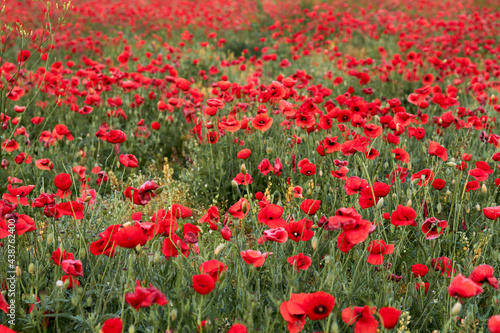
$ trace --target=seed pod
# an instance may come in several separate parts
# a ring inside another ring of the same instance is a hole
[[[30,263],[29,266],[28,270],[30,274],[34,274],[36,270],[36,268],[34,264],[32,263]]]
[[[242,204],[242,210],[243,214],[246,214],[248,211],[248,206],[247,201],[244,201]]]

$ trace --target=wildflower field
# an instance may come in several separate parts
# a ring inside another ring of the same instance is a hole
[[[500,332],[500,129],[500,4],[494,0],[417,1],[211,0],[0,0],[0,333],[21,332],[163,333],[180,332],[358,332]]]

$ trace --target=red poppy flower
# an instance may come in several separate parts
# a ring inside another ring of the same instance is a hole
[[[171,210],[174,217],[178,219],[181,218],[181,219],[185,219],[191,216],[192,214],[191,210],[189,208],[179,204],[173,204]]]
[[[295,294],[292,294],[291,300],[282,302],[280,306],[280,312],[284,320],[288,323],[287,327],[290,333],[296,333],[301,332],[305,324],[306,315],[304,310],[294,302],[292,300]]]
[[[236,324],[232,325],[228,332],[229,333],[246,333],[248,332],[246,326],[242,324]]]
[[[1,310],[7,314],[8,314],[9,305],[6,301],[2,293],[0,293],[0,310]],[[2,328],[0,325],[0,333]]]
[[[273,174],[274,173],[278,178],[281,175],[283,166],[281,162],[280,158],[276,158],[274,162]]]
[[[415,278],[419,277],[423,277],[428,273],[429,269],[426,265],[420,264],[416,264],[412,266],[412,273],[413,273]]]
[[[299,168],[299,172],[307,176],[311,176],[315,174],[316,174],[316,170],[317,168],[315,164],[309,162],[301,164],[300,161],[298,165]]]
[[[3,199],[8,201],[14,204],[20,204],[24,206],[28,206],[28,199],[27,197],[31,191],[35,188],[35,185],[20,186],[14,187],[10,184],[6,186],[9,193],[4,193],[2,196]]]
[[[215,260],[210,260],[202,263],[199,267],[199,271],[203,274],[207,274],[212,278],[214,282],[218,282],[220,276],[223,271],[227,271],[227,265],[219,261],[214,259]]]
[[[73,183],[69,174],[65,173],[62,173],[57,175],[54,179],[54,183],[55,185],[58,189],[56,193],[57,196],[62,199],[66,198],[72,193],[69,190]]]
[[[426,235],[426,239],[430,240],[438,238],[442,234],[444,230],[447,226],[447,221],[442,220],[444,221],[439,220],[434,217],[430,217],[432,218],[427,218],[424,222],[421,227],[422,232]]]
[[[139,167],[138,166],[138,161],[136,157],[134,155],[130,154],[121,154],[119,157],[119,162],[126,167],[135,168]]]
[[[1,147],[4,150],[9,153],[19,149],[19,145],[15,140],[11,139],[12,140],[6,139],[5,140]]]
[[[75,287],[80,285],[80,283],[77,278],[71,275],[64,275],[61,279],[61,280],[66,286],[66,281],[68,281],[67,288],[67,289],[71,289]]]
[[[485,181],[488,179],[489,175],[486,171],[478,168],[476,168],[468,171],[468,174],[473,177],[477,181]]]
[[[448,279],[452,276],[450,275],[455,272],[452,268],[452,263],[450,259],[446,257],[440,257],[431,260],[431,267],[432,267],[437,271],[441,271],[441,273],[444,277],[445,272]]]
[[[27,61],[31,56],[31,52],[28,50],[22,50],[18,53],[17,58],[18,63],[23,63]]]
[[[71,216],[76,219],[80,220],[84,218],[83,210],[84,212],[84,206],[80,203],[77,201],[72,201],[68,202],[58,203],[56,206],[57,217],[64,216]]]
[[[339,236],[339,239],[343,238],[341,242],[348,242],[344,245],[351,244],[358,244],[364,241],[368,236],[372,223],[363,219],[359,213],[353,208],[341,208],[336,211],[335,216],[329,218],[328,223],[324,228],[326,230],[334,230],[340,228],[343,230],[342,237]]]
[[[91,253],[95,255],[100,255],[104,254],[112,258],[115,254],[115,249],[117,245],[115,243],[114,237],[118,231],[121,226],[120,224],[114,224],[116,225],[111,225],[107,227],[105,231],[99,234],[100,239],[97,241],[91,243],[90,248]]]
[[[126,135],[123,131],[119,130],[112,130],[106,134],[105,140],[110,143],[115,144],[119,144],[124,142],[127,140],[127,136]]]
[[[392,307],[384,307],[379,309],[379,315],[381,319],[383,327],[387,329],[393,329],[397,325],[401,311],[396,309]]]
[[[214,281],[210,275],[206,274],[201,274],[199,275],[194,275],[192,278],[193,287],[196,292],[202,295],[204,295],[208,294],[215,288],[215,284]]]
[[[168,304],[168,300],[164,294],[150,284],[148,288],[141,287],[141,282],[137,279],[134,293],[127,293],[125,296],[125,300],[130,306],[138,311],[140,307],[141,308],[148,307],[153,304],[157,304],[161,306]]]
[[[483,208],[483,213],[485,216],[487,218],[491,220],[495,220],[500,217],[500,206],[495,206],[497,207],[489,207]]]
[[[284,219],[281,218],[284,210],[281,206],[273,204],[269,204],[260,210],[257,216],[258,221],[268,226],[273,229],[281,227],[285,227],[287,224]]]
[[[279,243],[285,243],[288,239],[288,234],[284,227],[280,227],[278,228],[265,230],[263,233],[263,236],[258,239],[258,243],[261,244],[267,241],[273,241]]]
[[[478,181],[474,180],[475,181],[470,181],[466,183],[466,192],[475,191],[480,188],[480,185]]]
[[[353,195],[357,193],[361,193],[361,191],[368,187],[368,182],[364,179],[354,176],[355,177],[350,177],[346,179],[344,186],[347,195]]]
[[[313,224],[313,220],[308,220],[304,218],[299,221],[295,222],[290,222],[285,225],[285,229],[287,232],[289,238],[296,242],[303,241],[309,241],[314,235],[314,231],[310,230]]]
[[[404,226],[406,225],[415,226],[417,225],[415,219],[417,215],[414,209],[410,207],[406,206],[398,205],[396,210],[391,214],[391,223],[396,226]]]
[[[140,223],[135,223],[137,224],[127,226],[119,230],[114,236],[115,245],[125,248],[134,248],[139,245],[144,246],[149,239],[147,231],[142,228]]]
[[[364,131],[363,133],[368,137],[374,139],[381,135],[383,130],[382,127],[374,124],[369,123],[371,124],[366,124],[364,127]]]
[[[238,202],[233,205],[228,209],[228,213],[232,215],[235,218],[239,219],[243,219],[248,213],[250,209],[250,206],[247,199],[243,198],[241,198]]]
[[[107,319],[101,329],[102,333],[122,333],[123,329],[123,323],[121,319],[122,318],[110,318],[112,319]]]
[[[15,221],[14,226],[15,224],[15,231],[18,236],[20,236],[28,232],[37,230],[34,220],[30,216],[23,214],[13,213],[8,219]],[[9,226],[7,222],[7,218],[0,217],[0,239],[6,238],[12,235],[10,229],[9,231]]]
[[[51,159],[44,158],[36,161],[36,166],[41,170],[52,170],[54,167],[53,163],[49,160]]]
[[[298,254],[298,255],[287,258],[287,262],[294,268],[297,273],[301,270],[307,270],[310,266],[312,262],[311,258],[301,253]]]
[[[421,292],[423,289],[426,295],[428,291],[430,286],[430,283],[426,282],[421,282],[423,283],[416,282],[415,287],[415,288],[417,292]]]
[[[71,253],[65,251],[65,249],[61,254],[61,250],[62,249],[58,248],[54,251],[53,252],[51,258],[57,266],[60,266],[61,262],[65,260],[74,260],[74,255]]]
[[[412,182],[415,180],[420,179],[417,183],[418,186],[426,186],[433,180],[434,174],[430,169],[424,169],[416,173],[411,176],[411,180]]]
[[[176,219],[173,215],[170,210],[160,209],[152,215],[152,220],[155,225],[155,233],[164,236],[168,237],[172,234],[178,229],[178,225]]]
[[[207,139],[210,144],[216,144],[218,142],[219,138],[219,133],[215,131],[210,131],[206,133],[206,135]]]
[[[241,122],[237,120],[237,119],[230,115],[226,120],[224,116],[218,125],[219,129],[227,131],[233,133],[237,131],[242,128],[242,126]]]
[[[497,279],[498,278],[493,277],[494,271],[493,267],[489,265],[484,264],[476,267],[474,269],[471,274],[470,273],[469,279],[481,286],[483,283],[487,283],[493,288],[498,290],[499,288],[499,283]]]
[[[66,259],[61,262],[61,267],[63,271],[67,274],[74,276],[83,276],[83,270],[81,261],[79,260]]]
[[[220,232],[223,239],[227,241],[230,241],[232,236],[232,232],[230,228],[227,225],[223,227]]]
[[[303,309],[305,313],[310,320],[321,320],[327,317],[331,312],[335,304],[335,298],[331,295],[325,292],[321,291],[317,292],[305,294],[293,294],[289,302],[296,303],[299,307]]]
[[[363,306],[365,307],[361,307],[345,308],[342,312],[342,319],[348,326],[355,324],[354,333],[377,333],[378,321],[372,316],[376,311],[376,307]]]
[[[445,187],[446,183],[446,181],[442,179],[436,178],[432,183],[433,188],[437,190],[441,190]]]
[[[241,149],[237,154],[237,158],[245,160],[249,158],[251,154],[251,150],[249,149]]]
[[[437,156],[441,158],[444,162],[445,161],[448,159],[447,153],[447,149],[442,146],[438,143],[434,141],[430,141],[429,146],[429,154],[433,156]]]
[[[488,328],[491,332],[492,333],[500,333],[500,315],[497,315],[490,317],[488,321]]]
[[[208,210],[206,214],[202,216],[201,220],[200,218],[200,223],[206,223],[208,222],[212,229],[212,225],[216,227],[216,225],[215,224],[219,222],[220,217],[219,216],[219,211],[217,207],[215,206],[211,206]]]
[[[340,169],[336,171],[332,170],[331,173],[333,177],[343,180],[346,180],[347,178],[347,176],[346,176],[349,170],[349,169],[345,167],[341,167]]]
[[[337,142],[338,137],[336,136],[334,137],[327,137],[323,139],[319,147],[321,147],[326,154],[331,154],[333,153],[341,150],[341,144]]]
[[[267,175],[272,169],[272,167],[270,161],[267,159],[263,159],[261,163],[257,167],[260,172],[264,175]]]
[[[376,241],[372,241],[368,248],[369,254],[368,259],[367,257],[367,262],[373,265],[379,265],[383,263],[384,259],[384,255],[391,254],[394,252],[394,245],[392,244],[386,244],[384,240],[374,240]]]
[[[267,257],[273,253],[262,253],[259,251],[251,250],[247,250],[245,251],[241,251],[240,254],[242,258],[247,264],[251,264],[255,267],[261,267],[264,263]]]
[[[180,254],[185,257],[188,257],[190,252],[190,248],[175,234],[172,235],[164,239],[163,245],[162,252],[168,260],[172,257],[176,257]]]
[[[483,289],[474,282],[468,279],[459,273],[452,281],[448,288],[448,292],[451,297],[455,297],[468,298],[475,296],[483,292]]]
[[[300,207],[302,211],[306,214],[310,215],[314,215],[318,210],[320,208],[321,202],[320,200],[306,199],[301,203]]]
[[[271,126],[273,122],[273,119],[268,116],[268,115],[264,113],[259,113],[252,121],[252,126],[256,129],[263,132],[267,131]]]
[[[240,173],[233,179],[237,184],[242,185],[244,185],[245,186],[253,183],[253,179],[250,174],[246,173],[247,174]]]
[[[404,163],[409,163],[410,159],[409,153],[404,150],[405,149],[398,148],[394,148],[396,149],[391,149],[391,153],[394,153],[395,155],[395,159],[403,162]]]

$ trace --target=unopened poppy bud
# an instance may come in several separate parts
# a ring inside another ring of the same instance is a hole
[[[154,260],[153,258],[154,263],[158,263],[160,260],[161,256],[160,252],[156,252],[154,256]]]
[[[408,204],[406,205],[411,207],[412,201],[410,198],[407,203]]]
[[[133,326],[132,324],[129,328],[129,333],[135,333],[136,332],[134,324]]]
[[[217,255],[225,248],[225,244],[222,243],[218,245],[215,250],[215,255]]]
[[[87,299],[86,303],[87,307],[91,307],[93,303],[92,297],[90,295]]]
[[[397,194],[395,193],[392,194],[393,199],[396,199],[397,198]]]
[[[164,191],[163,190],[164,186],[162,186],[158,188],[155,192],[155,194],[159,195],[160,194]]]
[[[437,212],[440,213],[442,209],[442,207],[441,203],[438,203],[437,207],[435,208],[437,208]]]
[[[378,209],[381,209],[383,206],[384,202],[384,198],[380,198],[376,205],[377,210]]]
[[[452,317],[457,316],[460,311],[462,307],[461,303],[460,302],[456,302],[452,308],[451,311],[451,315]]]
[[[312,246],[313,250],[316,250],[318,245],[318,238],[315,236],[314,236],[311,241]]]
[[[331,332],[334,333],[339,333],[339,328],[337,322],[334,322],[331,327]]]
[[[59,279],[56,283],[56,285],[58,288],[62,288],[64,286],[64,282],[60,280]]]
[[[138,253],[142,248],[143,247],[139,244],[137,244],[135,248],[135,249]]]
[[[326,282],[327,282],[327,285],[331,285],[335,282],[335,278],[334,274],[330,273],[331,274],[328,274]]]
[[[77,305],[78,307],[78,298],[76,296],[72,296],[71,299],[71,301],[72,305],[76,307]]]
[[[54,242],[54,235],[55,234],[51,233],[47,236],[47,243],[48,245],[52,245]]]
[[[384,168],[388,168],[389,166],[388,162],[385,162],[384,164]]]
[[[85,248],[82,247],[79,251],[79,258],[80,260],[85,259],[86,255],[86,252]]]
[[[446,197],[447,196],[451,195],[451,191],[447,190],[445,193]]]
[[[412,165],[411,162],[408,162],[407,166],[407,170],[410,171],[412,169]]]
[[[248,211],[248,206],[247,201],[244,201],[242,204],[242,210],[243,214],[246,214]]]
[[[481,211],[481,208],[479,204],[478,203],[475,207],[477,211]]]
[[[233,179],[231,183],[232,187],[236,189],[238,187],[238,183]]]
[[[129,222],[124,223],[122,226],[125,227],[131,226],[135,224],[136,223]]]
[[[419,182],[421,179],[417,178],[413,180],[412,179],[411,184],[415,184]]]
[[[248,173],[247,172],[245,164],[242,164],[240,168],[240,171],[244,174]]]
[[[22,277],[22,271],[20,267],[18,266],[16,266],[16,276],[20,277],[21,275]]]
[[[402,127],[399,122],[398,124],[397,122],[396,126],[396,130],[397,132],[401,132]]]
[[[481,192],[484,194],[488,193],[487,192],[487,188],[485,184],[483,184],[481,188]]]
[[[36,267],[35,266],[33,263],[30,263],[28,270],[30,274],[34,274],[35,272]]]
[[[448,165],[446,166],[452,167],[456,167],[457,164],[453,162],[450,161],[446,163]]]
[[[453,186],[455,183],[455,179],[453,179],[451,183],[452,183]]]
[[[272,150],[269,146],[266,150],[267,154],[271,154]]]
[[[89,202],[92,198],[91,196],[87,196],[86,195],[85,202]]]
[[[177,317],[177,311],[178,310],[174,309],[172,310],[170,316],[171,314],[171,320],[174,321],[175,321],[175,320]]]

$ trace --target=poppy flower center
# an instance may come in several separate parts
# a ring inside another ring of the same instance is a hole
[[[319,314],[323,314],[327,312],[327,310],[325,306],[323,305],[319,305],[314,308],[314,313]]]
[[[296,231],[292,233],[293,236],[297,238],[298,236],[299,238],[300,234],[298,231]]]

